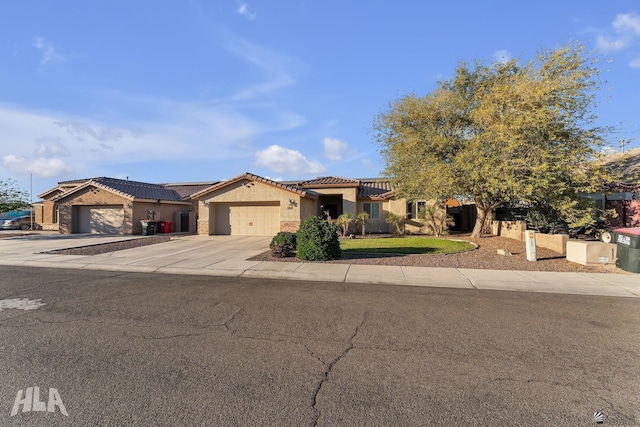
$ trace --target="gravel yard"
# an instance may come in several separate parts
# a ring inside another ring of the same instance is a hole
[[[606,266],[602,265],[586,266],[568,261],[560,254],[544,248],[537,247],[537,262],[527,261],[524,242],[502,237],[492,236],[487,236],[479,238],[472,238],[468,235],[456,235],[449,238],[470,241],[479,245],[477,249],[461,253],[441,255],[403,255],[381,254],[349,254],[343,253],[342,259],[328,262],[335,263],[405,266],[461,268],[503,270],[540,271],[571,272],[612,272],[625,273],[612,265]],[[250,259],[265,261],[300,262],[295,258],[277,258],[272,256],[270,250]],[[512,254],[511,256],[498,255],[497,249],[504,249]]]
[[[110,252],[156,244],[166,242],[171,239],[171,235],[156,235],[146,237],[116,242],[92,245],[46,252],[47,253],[63,255],[95,255]]]

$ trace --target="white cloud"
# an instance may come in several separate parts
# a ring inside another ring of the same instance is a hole
[[[33,42],[33,46],[37,48],[42,53],[41,64],[46,65],[47,63],[63,61],[66,58],[57,52],[51,43],[42,37],[35,37]]]
[[[59,158],[47,158],[43,157],[31,158],[27,158],[10,154],[3,156],[3,165],[9,172],[17,174],[33,174],[33,175],[47,178],[72,173],[75,169]]]
[[[261,81],[243,86],[238,92],[222,101],[241,101],[252,100],[261,96],[292,86],[296,81],[292,71],[301,67],[293,58],[271,50],[257,44],[250,42],[224,30],[220,30],[221,46],[234,55],[242,59],[258,69],[263,75]]]
[[[633,68],[640,68],[640,56],[630,61],[628,65]]]
[[[325,137],[322,141],[324,148],[324,156],[331,160],[341,160],[348,148],[348,144],[338,139],[329,137]]]
[[[238,158],[250,158],[254,152],[252,141],[275,131],[292,129],[302,124],[305,120],[296,114],[267,105],[252,110],[253,117],[248,116],[242,109],[229,104],[217,105],[203,105],[171,102],[155,99],[136,98],[124,95],[118,103],[123,107],[121,111],[124,117],[111,118],[109,122],[88,117],[41,111],[33,111],[0,104],[0,128],[6,143],[0,156],[0,179],[17,174],[70,179],[69,173],[82,174],[93,174],[96,169],[107,168],[111,165],[160,160],[210,160],[215,161]],[[148,112],[151,120],[131,120],[126,108]]]
[[[102,142],[111,141],[116,141],[120,139],[124,136],[124,130],[113,128],[94,128],[86,123],[78,122],[60,121],[56,121],[55,124],[63,128],[65,128],[72,134],[76,135],[80,140],[84,140],[84,136],[88,136]]]
[[[626,37],[618,39],[611,39],[607,37],[603,36],[598,36],[596,40],[596,44],[599,49],[606,51],[619,51],[624,49],[629,46],[630,40]]]
[[[640,15],[634,12],[624,14],[618,14],[611,25],[616,36],[602,35],[598,36],[596,40],[596,44],[598,48],[604,51],[609,51],[613,52],[622,50],[627,48],[640,38]]]
[[[250,8],[248,4],[244,3],[240,3],[238,9],[235,11],[239,14],[245,17],[250,20],[254,20],[257,16],[256,12],[250,10]]]
[[[370,159],[366,158],[365,158],[360,160],[361,164],[366,168],[372,170],[376,169],[376,167],[373,162]]]
[[[499,50],[495,52],[494,52],[492,56],[494,57],[495,61],[504,64],[511,60],[512,56],[510,52],[506,50]]]
[[[296,150],[289,149],[278,145],[271,145],[265,149],[256,152],[256,165],[267,167],[277,173],[292,175],[310,175],[324,172],[325,168],[317,161],[309,161],[303,154]]]
[[[616,18],[612,25],[616,31],[616,32],[621,33],[629,32],[634,33],[637,35],[640,35],[640,15],[634,12],[627,14],[619,14]]]
[[[39,138],[41,139],[36,140],[36,146],[35,155],[38,157],[50,158],[53,157],[67,157],[71,154],[61,141],[60,138],[52,137]]]

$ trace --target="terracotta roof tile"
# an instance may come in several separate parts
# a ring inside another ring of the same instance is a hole
[[[394,192],[394,189],[390,181],[385,179],[361,179],[361,184],[359,188],[357,197],[362,198],[387,198],[392,196]]]
[[[279,182],[253,174],[246,172],[245,173],[229,180],[220,182],[217,184],[209,187],[191,195],[191,197],[196,199],[208,193],[215,191],[228,185],[237,182],[247,179],[253,181],[260,182],[287,190],[305,197],[309,196],[316,199],[318,196],[315,192],[301,189],[295,185],[285,182]]]
[[[314,179],[301,182],[297,183],[297,186],[303,188],[308,188],[330,186],[337,186],[335,187],[344,186],[357,186],[361,183],[359,180],[341,177],[327,176],[329,177],[319,177]]]

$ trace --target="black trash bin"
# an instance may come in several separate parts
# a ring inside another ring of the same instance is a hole
[[[146,236],[150,235],[154,235],[156,232],[157,227],[157,223],[155,221],[143,220],[141,221],[142,229],[142,235],[146,235]]]
[[[637,273],[640,273],[640,227],[635,227],[633,228],[623,228],[614,230],[617,246],[616,266],[626,271]]]

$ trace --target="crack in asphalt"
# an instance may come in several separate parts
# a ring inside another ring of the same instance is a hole
[[[210,332],[204,333],[181,334],[179,334],[168,336],[155,336],[139,335],[125,334],[126,336],[135,338],[139,338],[147,340],[161,340],[177,338],[187,338],[201,336],[209,334]]]
[[[229,331],[232,336],[236,336],[234,331],[231,327],[230,325],[240,313],[244,310],[243,308],[239,308],[239,309],[235,311],[227,321],[225,321],[223,325],[225,329]]]
[[[325,366],[327,365],[326,362],[325,362],[318,356],[305,344],[304,343],[304,347],[310,355],[321,363]]]
[[[318,396],[324,384],[329,380],[329,376],[334,366],[345,357],[354,347],[353,341],[366,321],[367,319],[367,312],[365,312],[362,320],[358,326],[356,327],[354,332],[349,339],[347,346],[343,352],[331,362],[327,363],[323,362],[318,358],[325,366],[325,370],[321,379],[312,397],[313,407],[315,414],[311,425],[314,427],[316,426],[322,414],[321,413],[317,406],[318,402],[317,401]],[[312,352],[310,353],[316,357]]]

